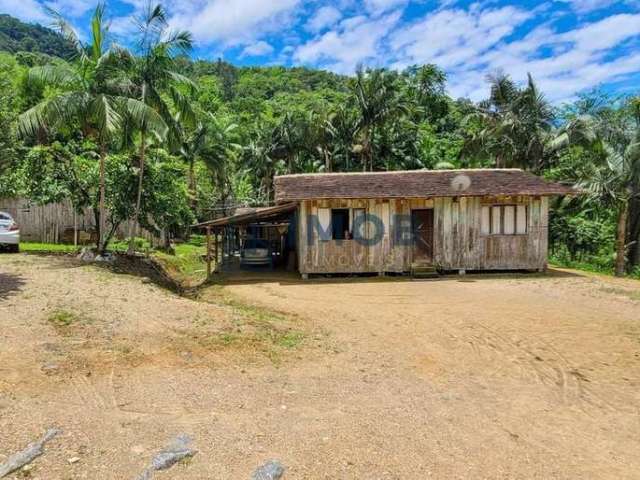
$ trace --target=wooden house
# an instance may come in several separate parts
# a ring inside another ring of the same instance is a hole
[[[549,197],[576,193],[571,187],[546,181],[530,173],[517,169],[468,169],[470,170],[406,171],[355,173],[300,174],[277,176],[274,181],[276,206],[258,209],[249,215],[238,215],[200,224],[211,229],[227,229],[225,246],[235,234],[228,228],[244,228],[242,224],[262,225],[268,230],[270,221],[275,225],[289,224],[280,254],[289,258],[288,265],[296,265],[303,277],[316,274],[359,273],[410,273],[423,269],[465,272],[471,270],[545,270],[547,263],[547,250]],[[225,258],[232,256],[229,247]]]
[[[430,266],[443,270],[508,270],[512,269],[543,270],[547,264],[548,210],[550,196],[576,193],[572,188],[551,182],[519,169],[475,169],[439,171],[410,171],[287,175],[275,177],[276,203],[296,203],[298,207],[297,224],[297,246],[299,271],[302,275],[334,273],[395,273],[410,272],[417,267]]]

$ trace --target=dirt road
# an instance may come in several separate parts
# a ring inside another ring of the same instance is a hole
[[[193,436],[198,455],[156,478],[205,479],[248,479],[256,465],[275,457],[288,467],[286,479],[545,478],[638,478],[640,460],[640,283],[564,273],[545,276],[472,276],[420,282],[381,279],[301,282],[287,276],[268,281],[245,281],[203,291],[199,300],[181,298],[135,278],[52,258],[0,255],[0,460],[40,436],[51,425],[65,432],[50,443],[46,454],[34,462],[31,479],[131,479],[144,468],[155,451],[180,432]]]

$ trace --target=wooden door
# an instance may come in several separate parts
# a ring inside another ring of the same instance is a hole
[[[433,209],[420,209],[411,211],[413,239],[413,254],[412,261],[422,263],[432,263],[433,259],[433,250],[434,222]]]

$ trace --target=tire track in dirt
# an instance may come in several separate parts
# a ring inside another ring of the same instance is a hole
[[[618,407],[595,393],[589,386],[590,380],[556,348],[550,343],[538,337],[534,338],[524,333],[515,340],[510,339],[484,324],[477,321],[473,324],[483,330],[481,334],[471,334],[469,343],[477,354],[483,350],[488,350],[497,356],[506,357],[513,364],[523,371],[532,373],[538,382],[549,387],[556,389],[559,400],[565,405],[576,405],[584,409],[584,403],[600,409],[615,411],[621,411]]]

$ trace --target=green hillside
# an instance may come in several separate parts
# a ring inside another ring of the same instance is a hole
[[[74,49],[70,42],[60,35],[52,30],[36,24],[27,24],[7,14],[0,14],[0,50],[12,52],[13,53],[21,51],[34,52],[42,53],[63,58],[70,58],[74,53]]]

